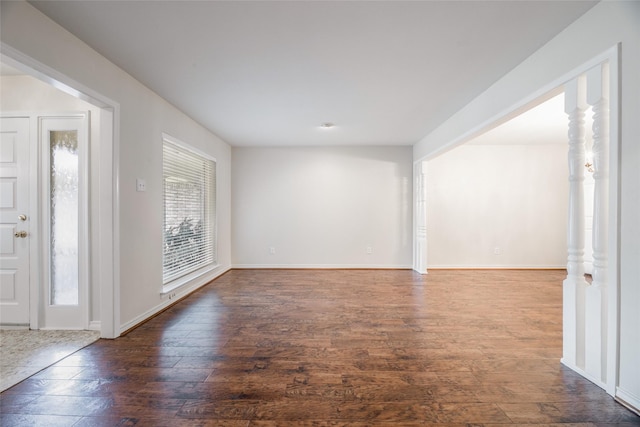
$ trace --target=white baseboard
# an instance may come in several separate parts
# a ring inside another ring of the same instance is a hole
[[[101,331],[101,321],[90,321],[89,323],[88,330],[99,331]]]
[[[1,324],[0,325],[0,329],[5,330],[29,330],[30,326],[29,324],[21,324],[7,323],[3,323]]]
[[[640,397],[636,396],[635,395],[624,390],[618,387],[616,390],[616,397],[615,395],[616,400],[640,416]]]
[[[412,269],[412,265],[391,265],[369,264],[235,264],[231,267],[234,269]]]
[[[607,391],[607,387],[605,383],[589,374],[581,368],[572,364],[568,363],[563,359],[561,359],[561,363],[565,366],[582,376],[594,384],[606,391]]]
[[[547,270],[552,269],[554,270],[559,269],[566,270],[566,264],[564,265],[428,265],[426,270],[449,269],[474,269],[478,270],[487,269],[534,269]]]
[[[220,267],[213,271],[212,274],[206,274],[191,281],[191,282],[173,290],[168,294],[161,294],[163,299],[161,303],[138,316],[125,323],[120,326],[120,331],[126,331],[143,322],[171,305],[178,300],[205,285],[230,270],[232,266],[227,266],[225,267]]]

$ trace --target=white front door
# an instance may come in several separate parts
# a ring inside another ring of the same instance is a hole
[[[33,223],[29,209],[29,118],[1,118],[0,127],[0,324],[6,326],[29,327],[30,312],[29,274],[30,262],[29,257],[30,227]]]

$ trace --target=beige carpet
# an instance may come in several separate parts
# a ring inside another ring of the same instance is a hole
[[[5,390],[64,358],[69,355],[99,339],[100,333],[95,331],[23,330],[0,330],[0,392]]]

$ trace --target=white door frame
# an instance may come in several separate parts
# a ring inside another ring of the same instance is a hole
[[[90,254],[97,261],[95,265],[98,270],[97,276],[99,283],[94,284],[93,289],[100,293],[100,330],[102,338],[117,338],[120,334],[120,309],[119,198],[119,146],[120,108],[119,103],[81,84],[62,73],[34,59],[0,41],[0,58],[3,62],[63,91],[100,108],[100,140],[96,148],[99,152],[98,176],[100,201],[98,208],[91,212],[91,219],[98,224],[97,246],[99,252]],[[38,310],[32,305],[30,321],[32,325],[39,325]],[[30,286],[33,296],[34,286],[40,286],[38,275],[32,275]],[[30,252],[33,256],[34,249]]]
[[[554,80],[515,104],[469,130],[456,139],[445,142],[440,148],[425,156],[414,160],[414,171],[418,170],[417,164],[434,158],[445,152],[465,143],[489,129],[520,114],[539,101],[559,92],[562,86],[600,64],[607,62],[610,68],[610,123],[609,138],[610,144],[609,161],[609,225],[608,248],[609,272],[607,323],[607,358],[605,391],[615,397],[619,378],[619,339],[620,257],[619,251],[620,231],[620,211],[619,207],[620,193],[620,173],[619,169],[620,149],[620,91],[619,78],[620,56],[620,43],[612,47],[573,70]],[[416,255],[416,231],[414,227],[414,260]],[[416,212],[416,200],[414,199],[414,212]]]

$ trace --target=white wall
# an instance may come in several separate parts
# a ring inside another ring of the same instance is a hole
[[[90,163],[89,168],[91,175],[90,182],[92,194],[97,194],[98,188],[97,174],[98,156],[99,151],[94,144],[99,141],[100,129],[100,113],[99,108],[59,90],[48,84],[29,76],[0,76],[0,112],[7,113],[26,112],[24,113],[90,112]],[[89,291],[90,295],[90,302],[89,321],[100,321],[99,288],[91,287]],[[98,270],[96,258],[91,258],[92,263],[90,285],[97,283]],[[99,232],[95,222],[90,222],[90,231],[93,243]],[[97,198],[91,198],[92,210],[97,209],[98,202]]]
[[[134,325],[171,302],[161,295],[162,277],[162,131],[167,133],[198,148],[217,159],[218,235],[218,251],[220,267],[210,277],[225,271],[231,265],[230,240],[230,181],[231,149],[229,145],[198,124],[25,2],[1,2],[0,27],[2,42],[106,97],[120,104],[119,161],[120,233],[120,324],[123,329]],[[147,192],[135,192],[135,178],[146,178]]]
[[[410,268],[412,257],[411,233],[412,225],[411,199],[412,195],[412,147],[375,147],[335,148],[234,148],[232,166],[233,266],[306,267],[391,267]],[[275,247],[275,255],[269,252],[270,247]],[[366,247],[371,247],[372,253],[366,254]]]
[[[566,157],[567,149],[562,143],[541,145],[463,145],[427,162],[427,219],[428,268],[564,268],[566,264],[566,235],[568,188]]]
[[[640,185],[640,145],[637,140],[640,133],[640,99],[637,95],[640,89],[640,2],[605,1],[598,4],[543,47],[489,88],[481,95],[449,119],[414,146],[414,156],[416,160],[433,155],[445,146],[510,108],[551,82],[565,75],[615,45],[621,42],[621,148],[620,171],[621,185],[620,216],[620,296],[620,357],[619,392],[640,409],[640,313],[638,306],[640,300]]]

